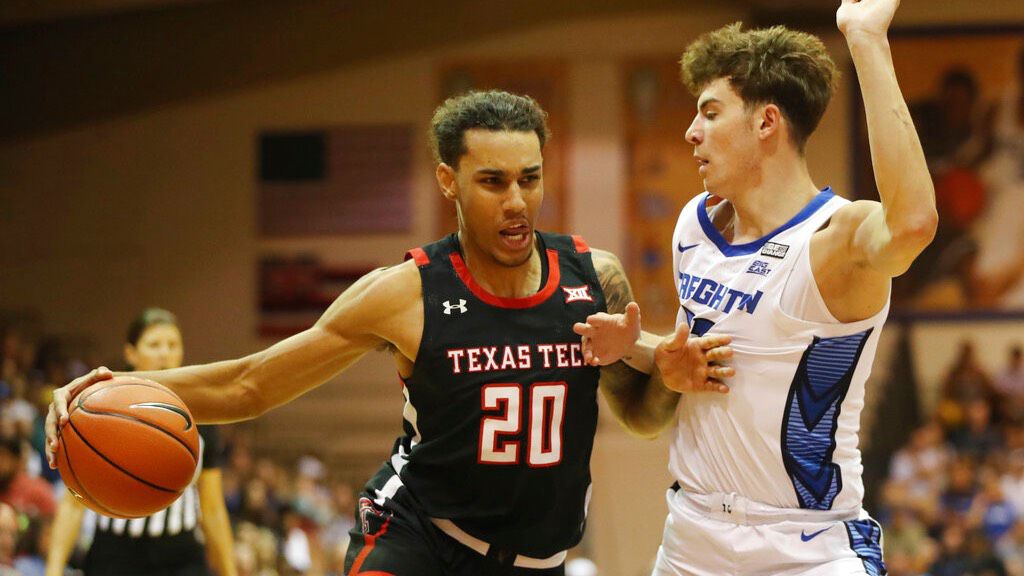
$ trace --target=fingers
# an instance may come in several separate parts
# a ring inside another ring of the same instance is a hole
[[[573,332],[581,336],[582,336],[586,339],[594,336],[595,329],[593,326],[588,323],[577,322],[573,326]]]
[[[584,363],[589,366],[599,366],[599,358],[594,353],[591,340],[588,336],[584,335],[581,340],[581,347]],[[577,326],[581,326],[581,324],[577,324]],[[581,333],[577,331],[577,335]]]
[[[68,404],[73,397],[83,390],[96,383],[113,378],[113,373],[105,367],[100,367],[87,374],[74,380],[67,385],[54,391],[52,400],[49,407],[45,424],[46,438],[45,446],[48,462],[51,468],[56,468],[56,453],[59,448],[59,430],[68,422]]]
[[[707,372],[708,379],[724,380],[735,375],[735,369],[727,366],[709,366]]]
[[[635,302],[630,302],[626,307],[624,313],[626,318],[626,322],[628,326],[639,325],[641,317],[639,305]]]
[[[689,328],[685,323],[680,323],[674,332],[663,340],[661,345],[665,351],[672,352],[679,350],[682,346],[686,344],[689,338]]]
[[[51,403],[45,422],[45,431],[47,439],[45,446],[45,452],[48,463],[51,469],[56,469],[56,460],[55,453],[57,449],[58,437],[56,425],[56,418],[54,409]]]
[[[731,336],[723,334],[709,334],[696,339],[701,349],[707,351],[718,347],[725,346],[731,343]]]
[[[716,347],[709,350],[704,354],[708,362],[719,362],[733,358],[734,352],[730,346],[719,346],[721,347]]]

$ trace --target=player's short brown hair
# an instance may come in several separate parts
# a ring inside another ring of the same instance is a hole
[[[748,106],[770,103],[777,105],[792,127],[791,133],[798,150],[803,151],[806,141],[816,128],[832,96],[838,72],[822,41],[814,35],[791,30],[781,26],[743,31],[741,23],[735,23],[703,35],[687,47],[680,61],[684,84],[695,96],[717,78],[726,78]]]
[[[457,169],[459,160],[467,151],[464,135],[467,130],[478,128],[495,131],[532,131],[536,133],[542,149],[548,139],[547,114],[533,98],[496,90],[488,91],[473,91],[448,99],[436,109],[431,122],[431,145],[436,160]]]

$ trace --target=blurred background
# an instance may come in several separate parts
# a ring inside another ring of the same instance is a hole
[[[846,46],[834,26],[834,3],[817,0],[618,0],[385,2],[161,0],[4,0],[0,12],[0,431],[26,443],[17,473],[57,483],[42,461],[41,418],[51,389],[99,364],[119,367],[125,325],[145,306],[162,306],[178,314],[190,364],[245,355],[306,327],[354,278],[454,229],[451,209],[438,194],[426,136],[431,113],[443,98],[474,88],[500,88],[534,95],[549,113],[554,136],[545,150],[546,196],[541,227],[585,236],[590,244],[622,255],[650,331],[669,331],[677,308],[671,281],[670,239],[679,208],[702,189],[683,133],[694,113],[694,100],[678,82],[678,55],[698,34],[737,20],[755,27],[782,23],[820,35],[845,74],[807,153],[815,182],[850,198],[875,198],[861,105]],[[893,289],[894,307],[872,372],[862,426],[868,508],[886,527],[886,557],[893,575],[1024,574],[1024,115],[1024,13],[1018,0],[904,0],[890,36],[897,70],[935,178],[941,221],[937,240]],[[255,421],[223,428],[225,488],[241,574],[337,574],[356,492],[385,456],[400,429],[402,398],[390,357],[374,353],[338,379]],[[665,511],[667,443],[629,438],[604,411],[593,458],[595,487],[586,539],[574,553],[576,575],[637,576],[647,572],[660,540]],[[15,546],[0,548],[0,567],[20,556],[26,576],[46,544],[48,516],[45,506],[21,510]]]

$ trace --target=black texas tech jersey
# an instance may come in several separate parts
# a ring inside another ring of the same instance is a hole
[[[589,465],[596,426],[599,369],[584,365],[579,336],[572,332],[573,324],[607,308],[587,246],[579,237],[538,233],[543,270],[541,291],[529,297],[512,299],[490,295],[472,279],[461,256],[456,234],[407,253],[418,264],[422,280],[425,313],[423,336],[411,377],[404,381],[407,403],[404,411],[406,436],[396,444],[395,463],[403,483],[428,516],[451,520],[467,534],[526,556],[547,557],[572,547],[581,538],[590,489]]]

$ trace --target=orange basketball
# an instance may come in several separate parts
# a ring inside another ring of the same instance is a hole
[[[131,376],[120,376],[88,387],[70,401],[68,422],[59,430],[61,446],[58,452],[58,468],[66,486],[84,504],[98,513],[115,518],[133,518],[151,515],[171,505],[192,481],[199,461],[199,435],[191,414],[178,396],[158,383]]]

